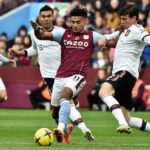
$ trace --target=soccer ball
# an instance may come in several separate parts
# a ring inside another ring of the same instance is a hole
[[[38,142],[38,144],[43,146],[47,146],[51,145],[54,139],[54,135],[53,135],[52,131],[47,128],[41,128],[36,131],[34,139],[37,144]]]

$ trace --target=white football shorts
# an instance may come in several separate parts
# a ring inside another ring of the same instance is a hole
[[[78,95],[79,92],[83,89],[86,84],[86,81],[84,76],[76,74],[76,75],[71,76],[66,78],[55,78],[55,79],[53,87],[52,94],[51,105],[54,106],[60,106],[60,98],[61,92],[65,86],[66,87],[67,87],[71,89],[73,93],[73,94],[72,98]]]

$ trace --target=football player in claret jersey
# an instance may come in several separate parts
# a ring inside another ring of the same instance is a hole
[[[89,64],[94,47],[101,44],[101,40],[105,37],[93,31],[86,30],[85,27],[88,21],[87,17],[87,13],[85,9],[80,7],[76,7],[71,11],[70,15],[71,19],[71,29],[58,30],[54,32],[46,32],[39,26],[35,23],[31,22],[33,28],[34,28],[36,36],[41,39],[52,39],[59,42],[61,45],[61,63],[58,69],[54,83],[52,95],[52,105],[57,106],[60,104],[59,118],[59,122],[58,126],[54,131],[57,141],[61,143],[63,139],[63,135],[65,127],[67,123],[68,118],[70,114],[70,108],[69,101],[74,97],[82,90],[86,83],[86,70]]]
[[[116,130],[117,130],[117,132],[123,133],[123,132],[128,134],[132,131],[130,127],[136,128],[141,130],[144,131],[149,131],[150,133],[150,123],[147,122],[142,119],[135,117],[131,117],[130,112],[132,109],[132,102],[131,93],[134,85],[139,75],[138,69],[139,67],[141,53],[146,45],[150,45],[150,34],[144,30],[144,29],[141,25],[137,24],[138,14],[138,10],[135,5],[128,4],[123,8],[121,9],[120,14],[121,20],[121,24],[124,28],[124,31],[120,33],[121,32],[117,31],[109,35],[106,35],[107,41],[114,39],[118,39],[118,41],[115,50],[113,66],[112,74],[101,87],[99,94],[103,101],[105,102],[112,112],[113,116],[118,120],[119,126]]]
[[[39,60],[40,71],[42,76],[44,80],[48,86],[49,90],[51,90],[53,85],[55,76],[56,76],[56,72],[60,64],[61,56],[61,47],[59,43],[55,41],[45,40],[41,40],[37,39],[33,31],[30,34],[32,45],[30,48],[26,49],[18,50],[14,48],[9,49],[9,51],[11,55],[20,56],[32,56],[38,54]],[[52,31],[54,32],[63,30],[65,30],[61,28],[56,26],[53,26],[53,19],[54,21],[53,14],[53,9],[50,7],[46,5],[47,6],[43,6],[40,10],[39,17],[40,26],[41,25],[45,31]],[[70,118],[73,123],[81,130],[84,135],[86,139],[90,141],[94,139],[91,132],[87,127],[83,120],[81,115],[77,109],[76,109],[75,105],[71,100],[71,109]],[[52,116],[54,120],[55,118],[56,123],[58,123],[58,120],[59,104],[54,106],[52,102]],[[66,139],[69,139],[67,132],[66,135],[68,136],[65,136],[66,140],[64,138],[64,143],[68,143],[70,142]],[[71,130],[71,125],[69,125],[70,128]]]
[[[0,103],[7,100],[7,93],[6,88],[1,78],[0,79]],[[16,62],[14,60],[6,58],[6,57],[1,54],[0,55],[0,61],[1,61],[5,63],[9,63],[12,67],[16,67]]]

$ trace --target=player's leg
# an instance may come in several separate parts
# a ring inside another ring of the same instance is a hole
[[[113,116],[115,117],[119,124],[120,125],[124,125],[128,126],[128,125],[125,119],[121,109],[120,106],[120,104],[118,102],[112,95],[114,95],[115,91],[115,90],[112,85],[106,82],[102,85],[102,87],[99,93],[101,98],[102,98],[103,102],[107,105],[112,112]]]
[[[120,102],[123,100],[118,96],[120,96],[124,93],[119,93],[121,92],[120,89],[125,86],[121,83],[125,80],[123,77],[125,74],[125,73],[121,71],[122,72],[117,72],[117,73],[111,76],[106,80],[108,81],[103,84],[101,89],[100,90],[99,94],[104,103],[105,103],[112,112],[113,116],[115,117],[119,124],[119,127],[117,128],[117,132],[123,133],[123,132],[127,133],[131,133],[131,130],[129,126],[128,125],[127,121],[126,121],[122,111],[121,109]],[[117,94],[118,99],[115,98],[116,96]],[[115,94],[115,97],[114,96]]]
[[[69,116],[74,125],[76,125],[79,129],[79,131],[80,129],[86,139],[90,141],[94,140],[95,139],[93,135],[92,134],[92,133],[89,128],[88,128],[83,120],[83,119],[80,113],[76,108],[74,103],[72,103],[71,106],[71,111],[70,116]]]
[[[51,110],[52,108],[51,113],[52,117],[55,121],[57,125],[58,123],[58,118],[59,116],[58,117],[59,111],[59,107],[60,109],[59,103],[60,95],[57,93],[60,93],[60,91],[62,88],[61,89],[61,84],[55,83],[55,86],[54,84],[54,80],[56,79],[52,78],[45,78],[43,79],[44,81],[44,85],[45,83],[48,87],[50,95],[52,95],[51,102]],[[52,94],[53,88],[53,84],[54,86],[54,91]]]
[[[72,98],[73,97],[79,93],[81,91],[85,84],[86,83],[84,77],[80,75],[74,75],[72,76],[64,79],[66,83],[65,84],[63,89],[61,93],[60,102],[59,119],[59,121],[58,128],[56,128],[62,132],[64,132],[66,124],[67,124],[68,119],[70,115],[71,109],[70,102]]]
[[[60,103],[59,120],[58,128],[63,131],[65,128],[65,123],[66,125],[70,114],[71,109],[70,104],[71,99],[76,95],[81,91],[85,84],[85,80],[83,76],[79,75],[74,75],[68,78],[65,78],[66,82],[63,89],[61,93]]]
[[[126,109],[123,107],[122,108],[123,112],[125,117],[128,122],[129,125],[133,128],[134,128],[138,129],[142,131],[146,131],[150,132],[150,123],[146,121],[141,118],[136,117],[132,117],[130,114],[130,111]]]
[[[6,101],[7,99],[7,95],[6,88],[1,78],[0,79],[0,102]]]

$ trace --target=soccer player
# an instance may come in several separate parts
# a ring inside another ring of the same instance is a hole
[[[55,106],[59,106],[60,104],[59,118],[59,122],[58,126],[54,131],[57,141],[61,143],[63,140],[63,135],[68,118],[70,114],[70,106],[69,101],[74,97],[82,90],[86,83],[86,70],[88,66],[94,47],[95,46],[100,44],[101,39],[105,37],[95,32],[87,30],[85,30],[85,27],[88,21],[87,17],[87,13],[85,9],[80,7],[75,7],[71,12],[70,14],[71,18],[71,25],[72,29],[68,29],[66,30],[64,29],[59,31],[45,32],[42,28],[42,27],[37,24],[33,22],[31,22],[33,28],[37,37],[40,39],[52,39],[61,43],[61,63],[58,69],[54,83],[51,103]]]
[[[101,87],[99,94],[102,99],[110,109],[112,111],[112,115],[115,117],[119,124],[119,127],[115,130],[117,130],[117,132],[123,133],[123,132],[128,134],[132,131],[130,127],[137,128],[143,131],[150,131],[150,123],[147,122],[140,118],[132,117],[131,118],[130,112],[132,109],[132,102],[131,93],[134,85],[136,81],[139,76],[138,68],[139,68],[140,57],[143,50],[145,46],[150,44],[150,34],[146,31],[144,29],[141,25],[137,24],[138,14],[138,9],[133,5],[129,4],[122,8],[120,12],[121,22],[122,27],[124,27],[124,31],[122,32],[117,31],[109,35],[106,35],[107,41],[114,39],[118,39],[117,44],[115,50],[113,66],[112,74]]]
[[[6,88],[1,78],[0,79],[0,102],[6,101],[7,99],[7,95]],[[14,60],[6,58],[6,57],[1,54],[0,55],[0,61],[4,62],[5,63],[9,63],[12,67],[16,67],[16,62]]]
[[[57,70],[60,64],[61,56],[61,47],[59,43],[55,41],[45,40],[41,40],[37,39],[34,33],[35,32],[31,32],[30,37],[31,37],[32,45],[31,47],[25,50],[26,49],[18,50],[13,48],[9,49],[9,51],[11,55],[20,56],[32,56],[38,54],[39,58],[39,62],[40,70],[42,76],[45,82],[47,83],[49,90],[52,90],[52,85],[53,87],[54,80],[56,73]],[[62,28],[55,26],[53,26],[54,17],[53,16],[53,9],[50,7],[46,5],[40,9],[39,17],[39,21],[41,26],[44,30],[44,31],[51,32],[49,31],[56,32],[61,32],[62,30]],[[84,122],[82,117],[78,110],[77,110],[73,101],[71,101],[70,103],[71,111],[70,118],[73,123],[81,130],[84,135],[86,139],[90,141],[94,139],[94,138],[90,130],[89,130]],[[59,103],[56,104],[58,105],[53,105],[53,102],[51,103],[52,107],[52,116],[54,120],[55,118],[56,123],[58,123],[58,116],[59,108]],[[70,142],[67,140],[68,142],[63,141],[66,143],[69,143]],[[68,139],[69,138],[67,136],[66,139]]]

